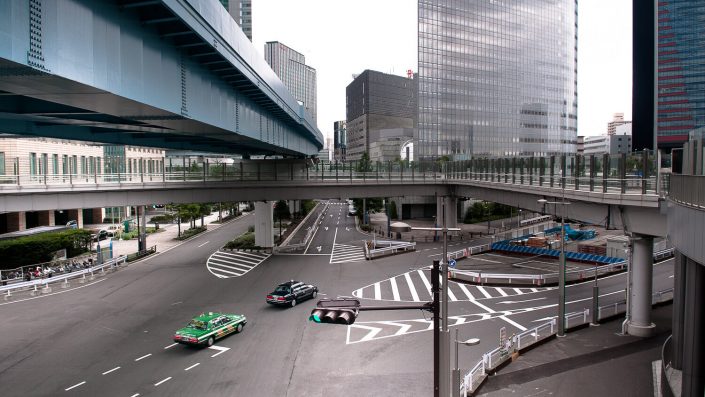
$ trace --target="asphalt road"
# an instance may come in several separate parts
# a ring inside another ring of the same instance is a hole
[[[363,235],[355,231],[353,218],[347,218],[347,204],[330,205],[311,246],[317,255],[279,255],[270,257],[240,277],[218,278],[206,269],[206,259],[224,243],[247,229],[254,215],[227,224],[168,251],[98,280],[35,299],[1,303],[0,385],[2,396],[170,396],[193,395],[224,396],[331,396],[353,394],[363,396],[432,394],[432,333],[428,328],[430,314],[419,311],[363,312],[353,326],[318,324],[306,321],[315,301],[304,301],[292,309],[267,306],[264,296],[280,282],[295,278],[320,286],[320,297],[348,296],[359,290],[365,293],[363,305],[389,304],[380,298],[394,296],[391,279],[397,280],[398,297],[411,295],[410,285],[415,285],[419,300],[425,299],[423,276],[432,251],[423,251],[373,261],[357,260],[345,245],[360,248]],[[468,295],[457,285],[449,285],[458,294],[448,309],[463,338],[480,337],[482,345],[462,351],[461,366],[467,368],[496,345],[499,327],[507,327],[510,334],[540,323],[536,320],[556,316],[556,289],[481,289],[467,285]],[[210,310],[247,315],[248,323],[243,332],[218,341],[213,348],[203,349],[174,345],[170,337],[194,315]],[[592,282],[568,287],[568,314],[590,306]],[[602,304],[623,299],[624,274],[601,280]],[[672,285],[672,265],[666,264],[655,266],[655,291]],[[379,288],[379,301],[374,291]]]

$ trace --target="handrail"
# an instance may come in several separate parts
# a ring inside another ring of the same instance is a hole
[[[100,271],[104,272],[106,268],[112,268],[127,262],[125,255],[111,259],[101,264],[84,269],[69,273],[53,276],[49,278],[44,278],[12,284],[13,285],[0,286],[0,293],[6,294],[7,298],[11,296],[12,292],[17,290],[34,287],[35,292],[39,286],[43,284],[45,288],[51,283],[55,283],[59,281],[66,281],[83,276],[84,279],[86,274],[90,274],[92,276],[94,272]]]

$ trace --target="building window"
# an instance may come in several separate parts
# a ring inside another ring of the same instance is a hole
[[[53,154],[52,157],[52,173],[56,175],[57,174],[59,174],[59,165],[58,154]]]
[[[5,175],[5,154],[4,152],[0,152],[0,175]]]
[[[63,155],[62,158],[62,173],[65,175],[69,173],[69,164],[68,155]]]
[[[36,175],[37,173],[37,158],[36,153],[30,153],[29,156],[29,165],[30,175]]]

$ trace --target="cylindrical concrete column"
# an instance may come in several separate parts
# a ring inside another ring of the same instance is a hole
[[[628,333],[635,336],[647,337],[651,335],[655,326],[651,321],[652,301],[653,257],[653,237],[649,236],[640,236],[632,239],[632,262],[631,266],[632,278],[632,283],[630,304],[631,308],[630,313],[630,321],[628,327]]]
[[[274,238],[273,235],[274,230],[273,227],[273,207],[271,202],[265,202],[255,202],[255,245],[265,248],[269,248],[273,247]]]
[[[676,251],[674,261],[674,288],[672,320],[672,349],[671,364],[674,369],[682,370],[683,360],[684,315],[686,286],[685,282],[687,257]]]

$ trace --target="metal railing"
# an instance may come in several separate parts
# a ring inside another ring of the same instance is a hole
[[[373,241],[369,240],[365,242],[365,254],[367,259],[373,259],[379,257],[396,254],[400,252],[412,251],[416,250],[416,242],[400,242],[379,240]],[[378,246],[384,246],[380,248],[376,248]],[[376,247],[372,248],[372,246]]]
[[[670,184],[668,197],[675,202],[684,205],[700,209],[705,208],[705,175],[690,175],[672,174],[670,177]]]
[[[520,352],[531,346],[555,335],[557,331],[557,318],[553,318],[547,322],[522,332],[509,338],[510,345],[502,349],[498,347],[483,354],[481,360],[474,365],[471,370],[462,377],[462,384],[458,386],[463,396],[474,393],[486,378],[488,373],[511,359],[511,353]],[[571,329],[591,323],[590,308],[582,311],[566,314],[565,319],[566,329]],[[673,298],[673,287],[652,293],[652,304],[662,303]],[[602,306],[598,308],[600,314],[609,310],[614,312],[599,319],[611,317],[617,314],[624,313],[624,310],[618,311],[617,307],[624,305],[625,300],[608,305]]]
[[[109,260],[101,264],[90,267],[86,269],[75,271],[70,273],[62,274],[46,278],[41,278],[12,284],[4,286],[0,286],[0,294],[5,295],[5,299],[11,298],[12,294],[19,291],[32,291],[36,293],[41,285],[44,290],[49,290],[49,284],[53,284],[62,281],[67,285],[69,280],[79,278],[85,280],[87,277],[91,279],[94,277],[94,273],[99,272],[103,273],[107,270],[114,269],[121,265],[126,264],[126,256],[121,256]]]

